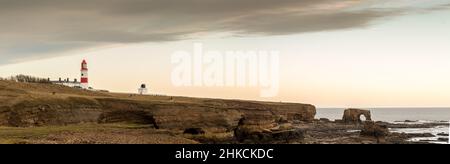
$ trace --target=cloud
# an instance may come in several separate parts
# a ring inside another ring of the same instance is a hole
[[[374,20],[399,14],[392,10],[382,10],[365,7],[366,1],[362,0],[75,0],[0,0],[0,54],[1,64],[44,55],[55,54],[69,50],[78,49],[95,46],[122,43],[159,42],[182,40],[194,36],[198,33],[232,32],[241,36],[250,35],[285,35],[312,32],[337,30],[363,27],[368,25]]]

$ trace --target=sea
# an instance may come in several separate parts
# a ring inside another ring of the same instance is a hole
[[[450,129],[450,108],[363,108],[371,111],[372,120],[377,121],[381,121],[393,123],[411,123],[415,124],[426,123],[448,123],[449,125],[443,126],[439,126],[431,128],[410,128],[394,129],[390,129],[391,132],[408,133],[430,133],[436,136],[434,137],[412,138],[411,141],[429,141],[430,143],[445,144],[450,144],[449,136],[440,136],[437,134],[449,134]],[[345,108],[318,108],[317,111],[316,118],[327,118],[331,120],[342,119]]]

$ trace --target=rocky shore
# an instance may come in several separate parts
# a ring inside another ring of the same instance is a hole
[[[326,118],[315,119],[311,121],[291,121],[281,118],[274,119],[272,118],[264,118],[269,121],[261,121],[261,117],[249,116],[241,119],[238,126],[235,130],[233,135],[229,135],[227,139],[213,140],[216,138],[209,139],[201,137],[194,137],[203,143],[258,143],[281,144],[431,144],[439,142],[448,142],[448,134],[442,133],[436,135],[429,133],[409,133],[391,132],[391,130],[408,129],[412,128],[417,129],[424,129],[442,126],[448,128],[449,124],[445,122],[431,123],[414,123],[406,121],[393,123],[385,122],[376,122],[371,120],[371,115],[369,110],[351,109],[346,109],[342,120],[331,121]],[[416,138],[431,138],[434,137],[440,137],[435,140],[426,139],[412,140]],[[366,122],[360,119],[361,114],[366,116]]]
[[[448,122],[441,122],[421,123],[407,120],[400,122],[389,123],[372,120],[371,111],[359,109],[347,109],[340,120],[330,120],[326,118],[316,118],[316,107],[310,104],[266,102],[164,96],[151,96],[97,92],[77,89],[49,84],[20,83],[0,80],[0,116],[0,143],[161,143],[246,144],[264,143],[273,144],[416,144],[444,142],[448,137],[448,133],[433,134],[429,133],[407,133],[401,131],[408,129],[423,129],[439,127],[448,127]]]
[[[429,133],[407,133],[391,132],[392,129],[398,130],[401,129],[412,129],[410,128],[421,129],[434,128],[439,126],[448,128],[449,124],[445,122],[425,123],[416,123],[408,121],[392,123],[384,122],[375,122],[371,120],[370,110],[350,109],[346,109],[342,120],[331,121],[326,118],[315,119],[313,122],[290,122],[288,121],[276,123],[274,128],[270,129],[265,129],[257,125],[249,123],[240,125],[237,129],[239,135],[234,135],[241,141],[245,141],[246,138],[249,143],[259,142],[265,143],[308,144],[426,144],[440,142],[448,142],[448,134],[442,133],[436,135]],[[436,140],[429,140],[425,139],[419,140],[412,140],[415,138],[431,138],[434,137],[440,137]],[[362,121],[360,118],[364,114],[367,121]],[[287,137],[280,138],[276,137],[280,133]]]

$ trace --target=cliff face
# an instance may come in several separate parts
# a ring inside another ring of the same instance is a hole
[[[102,112],[101,107],[94,101],[84,98],[70,97],[65,99],[55,98],[56,99],[47,98],[43,99],[39,98],[37,99],[20,101],[13,105],[0,107],[0,126],[28,127],[39,126],[62,125],[83,123],[96,122],[99,116]]]
[[[228,100],[207,100],[193,103],[191,102],[177,102],[176,99],[171,102],[152,102],[112,99],[101,99],[97,100],[103,105],[103,108],[110,110],[119,112],[124,110],[141,111],[149,118],[151,117],[157,127],[165,129],[209,128],[216,128],[219,130],[230,130],[236,127],[240,119],[245,116],[256,117],[261,117],[261,121],[282,117],[292,121],[303,121],[308,122],[313,120],[315,115],[315,107],[311,105],[297,104],[270,103]],[[120,121],[129,121],[136,120],[134,115],[127,118],[124,114]],[[116,117],[115,114],[110,114],[104,117]]]
[[[289,121],[293,121],[308,122],[313,121],[316,111],[314,106],[305,104],[263,102],[230,100],[190,98],[182,97],[154,96],[142,96],[106,93],[101,93],[85,91],[59,86],[47,84],[28,84],[0,81],[0,126],[20,126],[20,127],[73,124],[90,122],[103,123],[126,122],[145,124],[163,129],[172,129],[203,128],[216,129],[221,131],[230,130],[236,127],[240,119],[244,117],[258,117],[261,121],[282,118]]]

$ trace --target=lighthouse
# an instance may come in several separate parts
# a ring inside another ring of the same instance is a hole
[[[88,78],[88,71],[87,64],[86,60],[83,60],[81,64],[81,79],[80,83],[81,88],[85,89],[89,89]]]

